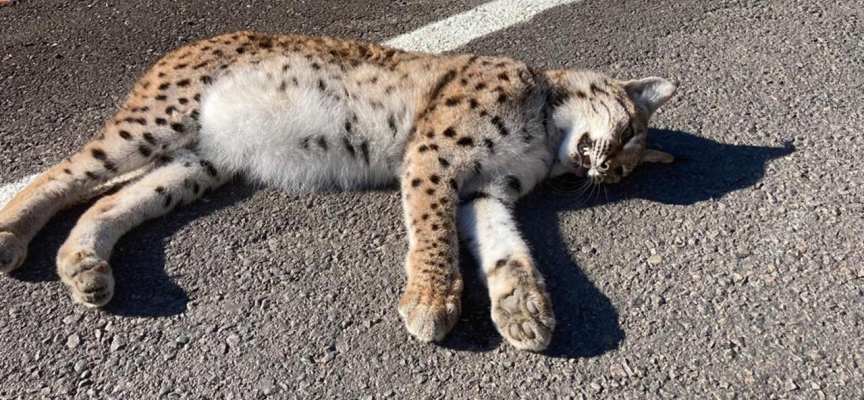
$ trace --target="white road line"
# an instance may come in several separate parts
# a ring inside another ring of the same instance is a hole
[[[35,174],[23,178],[16,182],[9,184],[0,187],[0,209],[16,194],[37,177],[40,174]]]
[[[481,5],[473,9],[428,25],[386,41],[385,45],[408,50],[437,53],[454,50],[468,43],[473,40],[520,23],[528,21],[539,13],[560,5],[575,3],[582,0],[495,0]],[[0,187],[0,209],[18,192],[36,178],[39,174],[34,174],[15,182]]]
[[[580,0],[498,0],[485,3],[473,9],[431,24],[409,33],[397,37],[385,42],[386,45],[409,50],[437,53],[456,49],[475,39],[520,23],[526,22],[539,13],[560,5],[574,3]]]

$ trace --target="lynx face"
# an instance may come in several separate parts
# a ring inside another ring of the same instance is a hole
[[[558,79],[564,90],[558,94],[557,105],[553,113],[553,119],[563,138],[558,153],[559,162],[578,176],[586,176],[595,183],[616,183],[631,173],[640,162],[672,162],[672,156],[656,150],[645,149],[648,121],[652,113],[670,98],[675,92],[675,85],[661,78],[648,78],[623,82],[610,80],[599,74],[579,74],[563,71]]]

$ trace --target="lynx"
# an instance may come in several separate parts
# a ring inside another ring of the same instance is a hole
[[[407,282],[397,308],[409,333],[424,341],[441,340],[458,320],[463,283],[458,265],[458,236],[471,250],[481,268],[491,299],[491,317],[501,335],[516,348],[535,351],[547,348],[555,323],[549,297],[513,216],[514,203],[544,179],[569,172],[598,184],[618,182],[642,162],[670,162],[671,155],[645,148],[648,118],[675,93],[675,85],[661,78],[620,81],[595,72],[578,70],[539,70],[511,58],[470,55],[431,55],[345,40],[235,32],[188,45],[166,55],[138,81],[116,115],[84,147],[39,176],[0,211],[0,271],[8,272],[23,264],[29,242],[57,211],[79,200],[110,179],[134,171],[146,171],[116,193],[100,198],[82,215],[57,256],[58,273],[76,301],[88,307],[102,307],[113,297],[114,281],[108,261],[116,241],[133,227],[191,202],[237,175],[261,184],[299,191],[379,187],[398,184],[401,188],[409,247],[406,259]]]

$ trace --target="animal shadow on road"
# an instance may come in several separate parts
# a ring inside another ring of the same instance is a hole
[[[685,205],[716,198],[753,185],[761,179],[768,161],[790,154],[794,147],[765,147],[728,145],[678,131],[652,130],[649,134],[653,146],[676,155],[676,162],[671,165],[642,167],[622,183],[608,186],[608,195],[588,198],[562,193],[559,184],[545,185],[520,202],[517,212],[521,228],[532,249],[538,267],[546,278],[558,324],[550,347],[544,354],[563,358],[594,357],[616,348],[625,337],[614,305],[583,273],[570,255],[571,246],[563,240],[559,230],[559,214],[633,198],[650,200],[663,204]],[[117,315],[154,317],[175,315],[185,312],[189,298],[187,294],[165,270],[164,242],[190,221],[251,196],[255,188],[248,185],[228,185],[206,201],[182,208],[167,217],[146,223],[126,235],[118,242],[111,260],[116,280],[115,297],[104,309]],[[453,349],[473,351],[489,351],[499,346],[502,339],[497,334],[489,316],[489,299],[471,256],[463,249],[461,256],[465,278],[462,318],[442,345]],[[32,282],[56,281],[55,262],[56,253],[77,219],[92,203],[61,212],[32,240],[26,265],[10,274],[15,279]]]
[[[176,315],[185,312],[189,298],[186,292],[176,283],[177,275],[168,275],[165,270],[164,242],[191,221],[248,197],[254,192],[254,188],[247,185],[229,185],[222,188],[218,194],[177,210],[165,217],[146,222],[122,237],[116,245],[110,261],[115,279],[115,294],[112,300],[102,309],[106,312],[123,316],[142,317],[160,317]],[[60,281],[56,271],[56,255],[77,220],[95,201],[91,201],[86,204],[73,207],[60,213],[31,241],[24,265],[9,275],[15,279],[31,282]],[[73,302],[64,286],[64,301]]]
[[[729,193],[752,186],[763,177],[768,161],[791,154],[795,148],[788,144],[781,147],[766,147],[726,144],[679,131],[665,130],[650,130],[649,147],[661,149],[675,155],[676,161],[669,165],[644,165],[621,183],[607,187],[604,195],[589,197],[563,193],[562,186],[576,187],[581,183],[565,178],[543,186],[520,202],[517,212],[521,229],[533,252],[536,264],[546,279],[557,322],[550,347],[543,353],[549,356],[565,358],[594,357],[617,348],[625,337],[616,308],[612,303],[582,271],[570,255],[575,245],[564,242],[560,230],[559,214],[630,199],[642,199],[668,205],[688,205],[721,197]],[[487,351],[497,347],[501,340],[497,335],[488,313],[489,303],[484,290],[472,289],[482,283],[475,272],[477,268],[468,254],[463,254],[463,267],[466,277],[463,304],[463,318],[445,342],[445,346],[461,350]],[[579,227],[590,243],[590,227]],[[640,221],[621,222],[635,224]]]

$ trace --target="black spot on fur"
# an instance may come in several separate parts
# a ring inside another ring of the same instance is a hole
[[[395,116],[391,114],[388,118],[388,126],[391,131],[392,135],[395,136],[398,132],[397,126],[396,125]]]
[[[488,139],[484,139],[484,145],[488,148],[490,152],[494,152],[494,143],[492,140]]]
[[[458,184],[456,180],[454,179],[450,179],[449,182],[450,187],[454,190],[458,190]]]
[[[165,108],[165,113],[170,115],[171,114],[175,111],[178,110],[173,106],[169,106]]]
[[[165,190],[166,189],[162,186],[158,186],[155,188],[155,192],[159,194],[163,193]]]
[[[158,125],[162,125],[161,126],[167,125],[168,121],[166,120],[167,119],[159,117],[161,118],[157,118],[153,121]]]
[[[185,127],[183,124],[179,123],[172,123],[171,125],[171,129],[178,133],[184,133],[185,129]]]
[[[152,149],[150,147],[143,145],[139,145],[137,149],[140,154],[145,157],[150,157],[152,153]]]
[[[470,99],[469,100],[469,107],[472,109],[476,109],[478,106],[478,102],[476,99],[472,98]]]
[[[517,192],[517,193],[521,193],[522,187],[521,181],[515,176],[511,175],[506,178],[508,187]]]
[[[437,175],[431,175],[429,178],[430,182],[431,182],[434,184],[438,184],[440,181],[440,177]]]
[[[466,146],[466,147],[475,145],[474,144],[474,142],[472,138],[468,137],[463,137],[458,140],[457,141],[456,143],[461,146]]]
[[[303,149],[308,149],[309,147],[309,142],[311,138],[310,137],[306,137],[302,139],[301,140],[300,144]]]
[[[510,78],[506,72],[503,72],[498,75],[498,78],[504,81],[509,81],[510,79]]]
[[[212,84],[213,80],[209,75],[204,75],[199,78],[199,79],[203,84],[208,85]]]
[[[439,156],[438,161],[441,167],[446,168],[450,166],[450,164],[448,160],[440,157]]]
[[[456,136],[456,132],[455,131],[452,127],[447,127],[443,132],[444,136],[449,137],[447,138],[452,138]]]
[[[451,107],[456,106],[460,103],[462,99],[458,96],[454,96],[449,98],[445,100],[445,105]]]
[[[200,165],[206,168],[208,175],[212,177],[216,177],[218,173],[216,169],[213,165],[213,164],[208,161],[204,160],[200,160]]]
[[[105,161],[104,163],[103,161],[103,166],[107,171],[116,172],[117,170],[116,164],[110,161]]]
[[[157,142],[156,138],[154,137],[152,133],[148,132],[144,132],[142,136],[144,140],[148,143],[154,146]]]
[[[196,102],[200,102],[201,98],[201,94],[199,93],[197,94],[195,94],[193,98]]]
[[[328,150],[328,144],[325,137],[323,136],[319,136],[316,140],[317,145],[323,150]]]
[[[163,204],[165,208],[170,207],[173,200],[173,198],[171,194],[167,194],[164,199],[164,200]]]
[[[90,171],[86,171],[85,174],[86,176],[92,180],[97,180],[99,179],[99,175],[95,173]]]
[[[411,186],[417,188],[415,187],[419,187],[422,183],[422,180],[418,178],[416,178],[411,181]]]
[[[91,155],[96,159],[101,161],[105,161],[107,159],[107,155],[106,154],[103,150],[98,148],[95,148],[91,150]]]
[[[175,84],[179,87],[185,87],[189,86],[191,82],[190,81],[189,79],[184,79],[179,81]]]
[[[169,88],[170,87],[170,83],[166,82],[167,83],[163,83],[158,86],[158,90],[165,90]]]
[[[433,89],[430,93],[429,98],[436,99],[447,85],[454,79],[456,75],[456,71],[450,70],[439,79]]]
[[[480,82],[476,84],[475,89],[478,90],[482,90],[486,88],[487,86],[485,82]]]
[[[361,153],[365,163],[368,165],[370,163],[369,152],[369,146],[368,141],[364,140],[361,144]]]
[[[494,116],[491,120],[492,124],[495,126],[498,131],[500,135],[505,136],[509,135],[509,131],[504,124],[504,123],[500,116]]]
[[[70,169],[66,168],[65,169],[64,167],[63,172],[69,175],[72,175],[72,171]]]
[[[508,100],[508,96],[505,94],[501,93],[498,97],[497,102],[502,104],[506,102]]]
[[[347,137],[343,139],[343,144],[347,151],[348,151],[352,158],[356,158],[356,151],[351,143]]]
[[[129,132],[124,130],[120,130],[118,133],[121,138],[125,140],[132,140],[132,136]]]
[[[317,85],[319,90],[324,91],[328,88],[322,79],[319,79]]]
[[[167,98],[167,96],[163,95],[157,95],[156,97],[155,95],[155,100],[160,101],[165,101]]]

